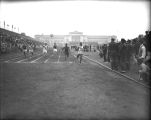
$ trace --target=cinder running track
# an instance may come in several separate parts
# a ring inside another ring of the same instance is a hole
[[[33,56],[26,58],[22,55],[16,55],[0,58],[0,90],[1,112],[0,117],[4,119],[25,119],[33,119],[35,120],[42,119],[96,119],[101,120],[116,119],[138,119],[140,120],[145,119],[149,119],[149,89],[139,85],[113,72],[108,70],[101,67],[97,64],[86,59],[83,60],[82,64],[79,63],[74,56],[75,55],[71,55],[66,62],[64,56],[61,52],[54,54],[50,51],[45,55],[37,53]]]

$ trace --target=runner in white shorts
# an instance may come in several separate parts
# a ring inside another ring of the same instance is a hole
[[[29,54],[30,52],[33,56],[33,48],[30,44],[29,46]]]
[[[53,50],[53,52],[57,52],[57,47],[56,43],[54,43]]]
[[[45,44],[43,47],[43,53],[46,54],[47,53],[47,49]]]
[[[81,64],[82,61],[83,53],[83,49],[82,42],[80,42],[80,47],[79,45],[78,49],[77,60],[78,58]]]

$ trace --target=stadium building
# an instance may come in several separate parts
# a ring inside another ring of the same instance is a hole
[[[35,39],[42,42],[45,42],[51,46],[55,43],[60,46],[62,46],[66,43],[70,44],[71,45],[79,45],[79,42],[83,42],[84,44],[91,45],[89,44],[93,45],[100,44],[108,43],[112,40],[110,39],[113,38],[117,39],[117,38],[114,34],[113,36],[109,36],[93,35],[85,35],[81,32],[75,31],[73,32],[71,32],[67,35],[42,35],[44,34],[40,35],[35,35]]]

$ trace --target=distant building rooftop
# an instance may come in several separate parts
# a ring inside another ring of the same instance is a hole
[[[83,32],[73,31],[75,32],[69,32],[70,35],[79,34],[77,35],[81,34],[82,36]]]

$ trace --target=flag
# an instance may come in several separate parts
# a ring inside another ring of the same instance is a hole
[[[13,26],[12,24],[12,28],[13,30]]]

